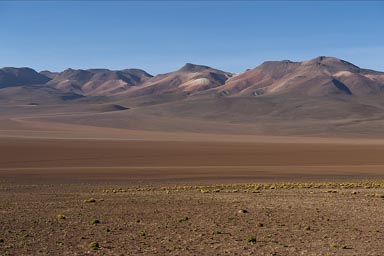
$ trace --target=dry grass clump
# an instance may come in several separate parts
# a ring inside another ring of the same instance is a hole
[[[96,199],[92,198],[84,200],[85,203],[96,203]]]
[[[345,249],[352,249],[352,248],[345,245],[340,245],[335,243],[331,243],[330,246],[334,248]]]
[[[101,223],[100,220],[96,219],[94,219],[90,222],[92,226],[93,225],[96,225]]]
[[[96,250],[100,249],[100,246],[98,242],[91,242],[89,245],[89,249]]]
[[[374,193],[370,194],[367,194],[364,196],[369,197],[384,198],[384,194],[378,193]]]
[[[249,243],[255,244],[256,242],[256,237],[254,236],[251,236],[247,237],[246,241]]]
[[[182,223],[180,222],[185,222],[189,220],[189,217],[182,217],[184,218],[180,218],[179,217],[178,222]]]
[[[145,186],[133,186],[126,189],[121,188],[105,189],[101,191],[104,193],[120,193],[144,191],[164,191],[168,193],[172,192],[187,191],[197,191],[201,193],[236,193],[240,192],[245,193],[260,193],[264,190],[279,190],[302,189],[325,189],[325,193],[344,193],[339,190],[348,189],[384,189],[384,181],[357,181],[355,182],[285,182],[263,183],[235,184],[219,184],[203,186],[201,185],[176,185],[164,187],[155,187],[151,185]],[[357,193],[351,193],[356,195]]]
[[[62,214],[59,214],[55,217],[59,220],[65,220],[67,217],[66,216]]]

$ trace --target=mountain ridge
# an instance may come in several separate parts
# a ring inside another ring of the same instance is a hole
[[[192,95],[196,97],[210,95],[221,97],[257,97],[269,95],[324,96],[342,95],[347,96],[355,96],[376,95],[384,92],[384,72],[361,68],[347,61],[332,57],[320,56],[313,59],[299,62],[286,60],[278,61],[266,61],[256,67],[237,74],[220,70],[207,66],[187,63],[176,71],[153,76],[143,70],[134,68],[121,70],[97,69],[67,69],[61,72],[42,71],[39,73],[29,68],[0,68],[0,89],[12,86],[44,85],[65,93],[73,93],[85,96],[100,96],[137,97],[160,94],[171,94]]]

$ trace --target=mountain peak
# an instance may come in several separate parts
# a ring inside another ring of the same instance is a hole
[[[335,63],[342,62],[342,60],[338,58],[329,56],[319,56],[313,59],[307,61],[309,62],[314,63]]]
[[[211,68],[207,66],[194,64],[190,63],[186,63],[179,71],[190,72],[200,72],[204,70],[211,69]]]
[[[322,64],[328,66],[337,66],[339,67],[344,66],[347,68],[359,69],[359,67],[351,63],[341,59],[334,57],[322,56],[320,56],[313,59],[306,61],[303,62],[303,64],[311,65],[316,64]]]

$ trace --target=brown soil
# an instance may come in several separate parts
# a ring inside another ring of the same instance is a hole
[[[97,179],[105,181],[109,180],[172,179],[199,179],[210,178],[219,183],[223,179],[233,179],[237,181],[264,178],[277,178],[300,179],[307,177],[324,178],[342,176],[360,177],[373,176],[381,176],[384,163],[382,156],[384,145],[364,143],[313,143],[300,139],[304,142],[275,142],[271,143],[265,142],[169,141],[119,140],[63,139],[17,138],[1,138],[0,145],[0,174],[4,177],[13,178],[19,180],[36,178],[40,183],[46,179],[65,179],[69,182],[73,179],[88,180]]]

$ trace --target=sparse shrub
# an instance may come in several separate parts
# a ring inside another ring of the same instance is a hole
[[[254,243],[252,244],[256,243],[256,237],[254,236],[250,236],[245,240],[249,243]]]
[[[97,250],[100,249],[100,246],[98,242],[92,242],[89,244],[89,248],[93,250]]]
[[[330,244],[330,246],[334,248],[348,249],[352,249],[353,248],[346,246],[348,245],[341,245],[334,243]]]
[[[384,198],[384,194],[381,194],[378,193],[374,194],[367,194],[364,196],[369,197]]]
[[[101,223],[100,220],[96,219],[93,219],[91,222],[92,225],[96,225]]]
[[[257,223],[256,226],[259,227],[263,227],[265,225],[262,223]]]
[[[84,200],[85,203],[96,203],[96,199],[92,198]]]
[[[217,230],[212,233],[215,235],[222,234],[222,231],[218,230]]]
[[[0,243],[4,243],[4,239],[2,238],[0,238]]]
[[[186,217],[178,219],[178,222],[181,222],[179,223],[184,222],[189,220],[189,217]]]
[[[310,231],[311,229],[312,228],[308,225],[304,226],[304,228],[305,231]]]
[[[56,216],[58,220],[65,220],[66,218],[66,216],[62,214],[59,214]]]

